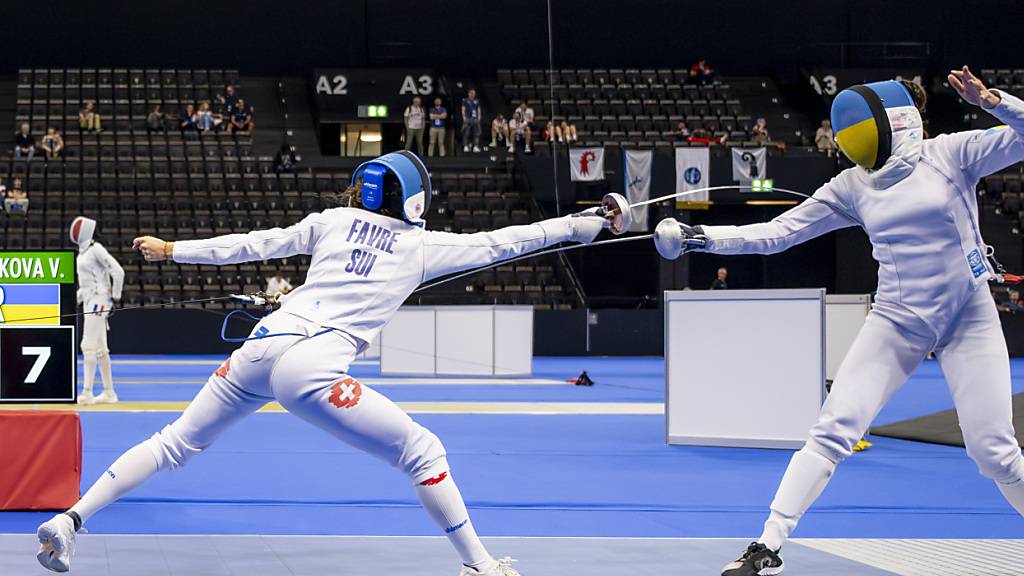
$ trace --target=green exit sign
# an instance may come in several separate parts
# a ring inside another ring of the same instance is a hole
[[[362,118],[386,118],[388,115],[388,105],[360,105],[358,108],[358,116]]]

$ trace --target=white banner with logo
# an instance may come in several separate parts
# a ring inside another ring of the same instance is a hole
[[[766,161],[767,157],[766,148],[732,148],[732,160],[733,180],[740,182],[748,182],[755,179],[762,179],[767,177],[766,166]]]
[[[651,180],[654,155],[653,150],[634,150],[626,149],[624,155],[625,171],[625,189],[628,202],[632,205],[650,199]],[[632,220],[629,231],[634,232],[648,231],[648,221],[649,205],[632,208]]]
[[[708,187],[710,180],[710,149],[705,147],[697,148],[675,148],[676,185],[675,189],[677,194],[689,191]],[[707,191],[677,197],[676,202],[706,202],[710,199]]]
[[[569,151],[569,157],[571,176],[571,181],[595,181],[604,180],[604,148],[571,148]]]

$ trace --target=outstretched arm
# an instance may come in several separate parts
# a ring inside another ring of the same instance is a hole
[[[160,239],[148,236],[136,238],[133,242],[133,248],[140,251],[147,261],[158,261],[172,259],[176,262],[184,263],[221,265],[288,257],[299,254],[311,254],[325,222],[321,213],[313,213],[298,223],[287,228],[277,228],[240,234],[231,234],[203,240],[190,240],[175,242],[166,242]]]
[[[739,226],[700,226],[701,231],[708,238],[705,247],[697,250],[719,254],[772,254],[781,252],[793,246],[835,230],[860,224],[852,210],[842,204],[834,190],[836,180],[834,179],[818,189],[812,197],[768,222]]]
[[[1017,162],[1024,160],[1024,102],[1013,96],[997,90],[990,90],[965,66],[960,70],[952,70],[947,79],[950,84],[966,102],[980,107],[1006,125],[982,131],[978,130],[951,135],[948,142],[959,147],[961,167],[973,180],[999,171]]]
[[[510,226],[493,231],[470,234],[462,234],[443,232],[424,232],[424,268],[423,281],[456,272],[501,261],[556,244],[560,242],[570,241],[590,243],[607,223],[604,218],[585,213],[550,219],[528,225]]]

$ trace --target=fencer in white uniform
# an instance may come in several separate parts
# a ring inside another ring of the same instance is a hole
[[[84,388],[78,399],[79,404],[114,403],[118,401],[113,384],[111,364],[107,342],[108,318],[121,298],[124,279],[123,268],[101,243],[93,240],[97,221],[79,216],[72,221],[69,231],[70,240],[79,247],[76,268],[78,279],[77,301],[84,308],[81,348],[84,359]],[[103,389],[101,394],[94,396],[93,391],[97,366],[100,372]]]
[[[859,166],[844,171],[817,190],[811,198],[769,222],[743,226],[687,226],[669,219],[660,225],[659,251],[672,258],[688,248],[720,254],[771,254],[839,228],[859,226],[868,234],[879,267],[877,295],[871,313],[840,367],[827,400],[805,446],[794,455],[775,496],[761,537],[721,573],[727,576],[775,575],[784,567],[778,552],[800,519],[823,490],[838,463],[848,456],[875,416],[930,351],[935,351],[955,404],[968,453],[983,475],[993,480],[1016,511],[1024,514],[1024,465],[1012,426],[1010,370],[1007,349],[988,282],[996,274],[987,260],[988,249],[980,234],[976,188],[979,179],[1024,159],[1024,102],[1008,94],[988,90],[965,68],[950,75],[950,82],[967,102],[975,103],[1007,125],[996,128],[950,134],[924,140],[918,105],[924,93],[917,87],[894,81],[858,86],[838,94],[833,104],[832,122],[840,148]]]
[[[359,167],[353,178],[362,207],[334,208],[310,215],[291,227],[223,236],[206,240],[167,242],[151,237],[136,238],[135,245],[149,261],[170,258],[177,262],[210,265],[241,263],[305,254],[313,257],[305,283],[283,298],[281,308],[259,321],[247,342],[217,370],[178,420],[118,458],[74,507],[39,527],[40,563],[54,571],[66,571],[77,531],[92,515],[161,470],[176,469],[211,445],[222,432],[273,399],[289,411],[343,441],[391,464],[412,479],[421,502],[462,557],[461,576],[517,576],[508,559],[496,561],[481,544],[450,472],[442,442],[388,399],[348,374],[350,362],[371,343],[405,300],[421,283],[447,274],[488,264],[561,242],[591,242],[608,222],[590,212],[474,234],[425,231],[422,218],[432,191],[423,162],[409,151],[382,156]]]

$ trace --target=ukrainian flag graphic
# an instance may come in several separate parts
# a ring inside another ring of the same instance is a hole
[[[55,325],[60,324],[60,292],[58,284],[0,284],[0,323],[9,324],[24,324]]]

